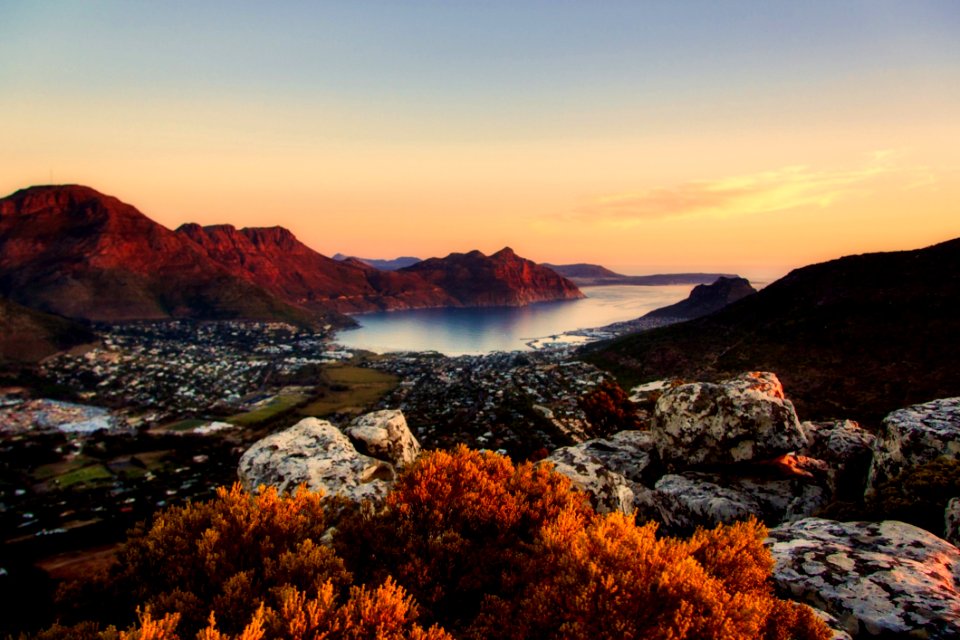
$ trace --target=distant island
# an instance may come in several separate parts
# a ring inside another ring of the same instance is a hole
[[[587,286],[640,285],[650,286],[711,284],[719,278],[738,278],[736,274],[713,273],[688,273],[658,274],[635,276],[620,274],[599,265],[584,263],[557,265],[543,262],[541,266],[549,268],[570,280],[580,287]]]

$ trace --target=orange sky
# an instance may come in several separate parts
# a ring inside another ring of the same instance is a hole
[[[905,18],[903,4],[868,3],[829,14],[825,6],[794,17],[794,30],[777,33],[782,17],[761,10],[691,25],[670,14],[659,16],[681,42],[638,30],[651,19],[615,2],[609,18],[567,7],[554,18],[497,5],[493,16],[470,16],[447,9],[438,27],[423,26],[422,15],[375,15],[323,4],[325,22],[289,32],[302,15],[236,18],[196,14],[185,28],[170,15],[144,16],[118,2],[109,19],[74,6],[75,15],[50,19],[59,4],[0,16],[0,55],[14,72],[0,75],[0,188],[5,194],[32,184],[78,182],[124,199],[169,228],[185,222],[288,227],[315,250],[372,257],[431,256],[478,248],[488,253],[507,245],[538,262],[596,262],[631,271],[712,270],[777,276],[796,266],[852,253],[913,248],[960,236],[960,51],[950,29],[960,25],[950,3],[916,3]],[[248,53],[246,40],[261,29],[265,38],[288,32],[287,42],[269,54]],[[842,22],[865,23],[874,30],[861,38]],[[555,41],[560,29],[581,31],[577,41]],[[491,54],[492,43],[506,47],[501,58]]]

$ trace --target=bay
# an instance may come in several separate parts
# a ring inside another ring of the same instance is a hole
[[[693,285],[672,285],[668,286],[619,286],[585,287],[581,289],[587,298],[579,300],[538,303],[524,307],[458,308],[406,310],[355,315],[361,328],[343,331],[337,335],[336,342],[346,347],[382,353],[404,351],[435,351],[450,356],[483,354],[498,351],[529,350],[534,340],[559,336],[566,332],[602,326],[639,317],[654,309],[678,302],[688,296]]]

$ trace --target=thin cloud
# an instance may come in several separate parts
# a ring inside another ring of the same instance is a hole
[[[848,170],[818,171],[806,166],[794,166],[755,174],[708,181],[693,181],[670,187],[599,197],[575,209],[570,218],[599,220],[622,224],[632,224],[650,220],[695,216],[727,217],[777,212],[802,207],[826,207],[842,197],[864,188],[872,181],[892,173],[907,172],[916,180],[918,169],[905,170],[893,168],[888,162],[894,155],[890,150],[874,153],[870,166]]]

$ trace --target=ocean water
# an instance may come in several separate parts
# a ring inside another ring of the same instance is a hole
[[[482,354],[497,351],[529,350],[533,341],[580,329],[592,328],[639,317],[652,310],[680,301],[688,296],[693,285],[672,285],[668,286],[621,286],[585,287],[581,289],[587,297],[581,300],[540,303],[519,308],[505,307],[470,309],[428,309],[372,313],[353,316],[362,326],[338,334],[336,342],[347,347],[369,350],[380,353],[402,351],[436,351],[447,355]]]

